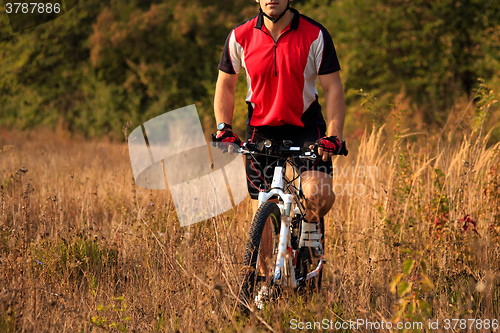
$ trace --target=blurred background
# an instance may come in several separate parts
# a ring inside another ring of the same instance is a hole
[[[51,22],[13,34],[0,0],[0,287],[0,332],[210,332],[291,331],[290,320],[314,321],[326,318],[333,322],[353,320],[424,322],[446,318],[483,319],[483,329],[495,328],[500,317],[500,111],[497,97],[500,91],[500,0],[295,0],[292,6],[326,26],[333,38],[342,67],[341,74],[346,94],[347,114],[345,133],[350,156],[333,158],[336,203],[325,219],[326,261],[322,292],[310,296],[290,293],[252,319],[239,316],[235,308],[248,232],[253,217],[249,199],[222,215],[187,227],[181,227],[169,191],[144,190],[134,183],[125,133],[160,114],[195,103],[206,135],[215,131],[213,104],[217,67],[226,37],[234,26],[258,14],[258,5],[252,0],[126,1],[86,0]],[[236,110],[233,126],[242,135],[246,116],[246,85],[242,74],[237,89]]]
[[[230,0],[109,1],[85,0],[56,20],[19,33],[12,33],[6,13],[0,13],[0,128],[15,129],[58,128],[91,137],[107,136],[119,140],[125,140],[123,126],[136,126],[162,113],[191,104],[196,104],[206,132],[214,131],[213,97],[218,70],[217,66],[226,37],[233,27],[257,14],[259,6],[252,0]],[[477,90],[481,83],[489,90],[500,91],[500,2],[491,0],[420,0],[416,1],[398,0],[295,0],[291,6],[323,24],[332,35],[342,67],[341,74],[345,88],[348,111],[345,137],[355,139],[374,123],[383,124],[392,121],[395,108],[404,112],[403,126],[432,133],[459,116],[471,101],[478,102]],[[246,115],[244,79],[240,77],[234,127],[242,132]],[[491,125],[499,123],[498,107],[489,108],[488,120]],[[473,120],[475,109],[470,107],[464,118]],[[494,129],[491,140],[499,141],[500,129]]]

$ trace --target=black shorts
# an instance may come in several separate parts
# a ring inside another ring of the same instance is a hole
[[[285,125],[281,126],[265,126],[257,127],[247,126],[246,135],[246,141],[256,142],[268,139],[275,140],[292,140],[292,146],[306,147],[312,144],[317,140],[325,135],[326,130],[325,126],[311,127],[304,128],[290,125]],[[276,159],[271,157],[261,156],[255,156],[253,157],[247,156],[246,161],[246,171],[248,191],[252,199],[257,199],[259,191],[266,191],[270,190]],[[314,170],[324,172],[333,176],[333,168],[331,158],[326,162],[320,159],[316,161],[295,159],[295,163],[298,167],[300,172]]]

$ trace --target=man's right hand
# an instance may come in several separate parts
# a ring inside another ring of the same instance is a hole
[[[224,145],[230,146],[229,149],[231,153],[234,147],[230,144],[241,146],[242,143],[238,136],[234,133],[231,131],[228,130],[224,131],[218,131],[217,134],[212,134],[212,141],[215,143],[222,143],[221,146],[225,148]]]

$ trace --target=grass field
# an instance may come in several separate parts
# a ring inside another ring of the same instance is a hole
[[[181,229],[168,193],[139,189],[134,183],[126,144],[102,140],[87,141],[78,139],[63,131],[0,132],[0,332],[192,332],[211,331],[244,332],[265,331],[288,332],[302,324],[328,321],[332,325],[362,319],[373,323],[392,322],[394,332],[398,322],[423,324],[405,331],[428,331],[428,323],[439,320],[436,332],[447,332],[445,319],[465,319],[470,332],[489,327],[495,328],[493,319],[500,319],[500,143],[486,145],[488,138],[481,130],[463,131],[452,126],[439,135],[415,134],[388,126],[366,132],[361,139],[349,142],[349,157],[334,159],[337,200],[326,219],[326,268],[321,292],[313,295],[288,293],[275,305],[246,317],[240,316],[235,307],[246,236],[252,218],[250,202],[246,201],[224,215]],[[357,330],[344,326],[345,331],[381,331],[360,325]],[[450,323],[459,332],[464,320]]]

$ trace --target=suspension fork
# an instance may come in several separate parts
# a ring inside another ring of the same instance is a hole
[[[266,201],[273,195],[278,195],[284,204],[279,204],[281,212],[282,212],[280,234],[274,276],[274,283],[294,288],[298,285],[297,284],[293,267],[293,260],[292,255],[289,255],[287,260],[286,256],[290,247],[291,249],[290,228],[291,220],[290,216],[292,212],[292,204],[293,198],[292,194],[286,194],[283,192],[284,188],[284,180],[285,168],[283,164],[279,163],[275,168],[273,178],[271,185],[271,192],[259,192],[259,205]]]

